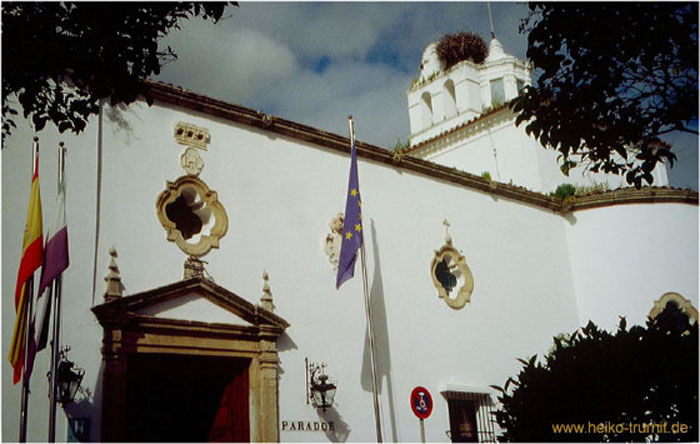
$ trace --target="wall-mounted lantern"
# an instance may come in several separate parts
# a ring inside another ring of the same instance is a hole
[[[310,401],[315,408],[322,408],[324,412],[332,406],[337,387],[334,383],[328,382],[328,377],[325,373],[326,364],[322,363],[319,365],[309,362],[307,357],[305,360],[306,364],[307,399],[307,405]]]
[[[85,370],[76,366],[72,361],[68,360],[67,354],[71,347],[64,347],[60,352],[57,374],[57,400],[62,406],[74,402],[75,396],[80,389],[80,385],[84,376]],[[50,371],[47,375],[50,381]]]

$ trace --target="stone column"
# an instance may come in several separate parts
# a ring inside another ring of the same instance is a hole
[[[123,442],[125,438],[126,422],[126,391],[127,387],[126,378],[126,354],[120,351],[121,330],[105,331],[103,358],[104,367],[102,392],[101,430],[101,441]]]
[[[260,379],[259,396],[261,413],[258,417],[259,420],[260,440],[266,442],[279,442],[278,390],[278,367],[279,359],[274,349],[275,345],[274,342],[262,341],[262,350],[259,357],[259,373]]]

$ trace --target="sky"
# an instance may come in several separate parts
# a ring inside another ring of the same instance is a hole
[[[198,18],[182,21],[180,30],[173,30],[160,44],[170,46],[179,58],[166,65],[155,79],[174,84],[213,98],[248,107],[347,137],[347,116],[353,115],[357,140],[392,150],[399,140],[404,144],[410,135],[406,92],[419,71],[422,52],[428,44],[446,34],[467,30],[481,35],[487,44],[491,40],[488,9],[486,2],[355,2],[351,3],[289,2],[240,2],[238,7],[227,7],[224,19],[216,24]],[[507,53],[526,61],[527,36],[519,33],[520,20],[528,15],[526,2],[495,2],[490,3],[495,33]],[[698,188],[698,158],[697,135],[675,134],[670,141],[675,142],[679,160],[669,173],[672,186]]]

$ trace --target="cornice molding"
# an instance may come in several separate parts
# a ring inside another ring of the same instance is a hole
[[[668,188],[628,189],[607,192],[593,196],[577,197],[569,211],[562,211],[562,203],[560,199],[549,196],[520,187],[485,179],[478,176],[411,156],[406,153],[396,152],[358,141],[356,144],[358,157],[389,165],[395,168],[420,174],[488,194],[509,199],[559,214],[610,205],[651,203],[678,203],[698,205],[698,193],[694,191]],[[342,153],[350,154],[350,142],[348,138],[254,110],[207,97],[175,86],[153,81],[146,81],[149,96],[164,103],[182,107],[317,145]],[[506,105],[476,119],[481,119],[505,109]],[[475,123],[471,120],[465,126]]]
[[[578,211],[596,208],[626,204],[672,203],[698,205],[698,192],[686,189],[686,190],[663,187],[650,187],[640,189],[628,188],[615,190],[597,194],[582,196],[576,196],[569,211]]]

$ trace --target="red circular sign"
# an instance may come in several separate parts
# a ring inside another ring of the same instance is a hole
[[[433,406],[433,400],[428,390],[421,386],[417,386],[411,393],[411,408],[416,416],[421,419],[425,419],[430,416]]]

